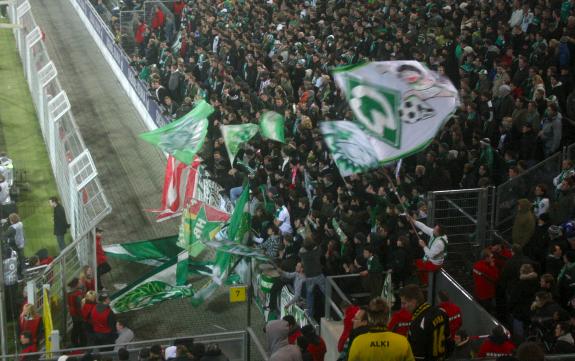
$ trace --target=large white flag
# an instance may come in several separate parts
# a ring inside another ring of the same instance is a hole
[[[389,61],[387,62],[376,62],[338,68],[334,69],[334,79],[344,93],[354,115],[354,122],[325,122],[320,125],[328,146],[340,171],[343,176],[362,172],[389,162],[403,158],[420,151],[429,145],[437,133],[454,112],[459,103],[458,92],[450,81],[431,71],[417,61]]]

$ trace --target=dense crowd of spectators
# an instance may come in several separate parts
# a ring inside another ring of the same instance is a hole
[[[133,24],[134,48],[131,62],[141,79],[149,83],[152,97],[162,104],[167,115],[177,118],[191,110],[198,99],[207,99],[214,107],[202,159],[215,180],[229,192],[249,177],[252,190],[253,226],[267,254],[278,260],[284,270],[293,272],[300,261],[322,267],[303,267],[302,274],[322,289],[321,276],[348,273],[365,274],[367,288],[373,287],[374,264],[378,270],[393,270],[394,283],[399,287],[414,279],[412,263],[425,254],[418,235],[403,212],[424,223],[427,216],[425,193],[431,190],[483,187],[516,178],[538,162],[575,142],[575,96],[573,92],[575,49],[575,1],[542,0],[524,1],[362,1],[340,0],[293,1],[225,1],[179,0],[155,6],[150,17]],[[460,92],[461,106],[427,149],[406,159],[396,177],[388,167],[341,179],[317,128],[320,121],[353,119],[343,93],[335,85],[330,71],[333,67],[369,61],[415,59],[450,79]],[[552,185],[517,183],[509,194],[517,210],[509,247],[499,241],[484,250],[473,270],[476,284],[475,295],[482,304],[508,324],[516,344],[526,339],[538,314],[552,305],[557,307],[544,331],[547,338],[559,327],[565,335],[575,293],[575,230],[569,222],[575,215],[575,183],[573,163],[566,159]],[[232,167],[218,126],[254,122],[268,109],[285,115],[286,145],[257,137],[244,146]],[[126,10],[142,8],[142,1],[124,1]]]

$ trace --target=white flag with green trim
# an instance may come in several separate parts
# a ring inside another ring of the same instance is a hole
[[[345,176],[365,171],[419,152],[429,145],[438,132],[455,111],[459,103],[458,92],[451,82],[428,69],[417,61],[390,61],[386,62],[376,62],[336,68],[333,73],[336,82],[344,93],[354,115],[354,122],[322,122],[320,127],[341,174]]]
[[[285,144],[285,132],[284,125],[285,121],[283,116],[277,112],[271,111],[267,111],[260,116],[259,123],[260,131],[262,136],[268,139],[274,140]]]

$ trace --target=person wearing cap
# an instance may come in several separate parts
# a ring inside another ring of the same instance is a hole
[[[111,271],[111,267],[107,261],[107,257],[103,249],[102,244],[103,230],[100,228],[96,228],[96,235],[95,239],[96,245],[96,255],[97,271],[96,269],[97,277],[97,291],[103,290],[102,277],[105,274]]]
[[[389,311],[389,307],[384,299],[378,297],[371,300],[367,309],[367,324],[368,330],[354,338],[349,349],[348,361],[377,361],[381,360],[394,361],[415,361],[411,346],[406,337],[387,330],[387,326]]]
[[[116,338],[116,318],[114,313],[110,307],[110,297],[106,294],[102,294],[98,296],[98,302],[91,312],[89,321],[93,332],[93,345],[108,345],[113,344]]]

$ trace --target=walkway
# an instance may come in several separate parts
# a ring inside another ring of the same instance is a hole
[[[164,175],[165,158],[156,148],[137,139],[137,135],[146,130],[143,123],[68,0],[31,0],[33,14],[46,35],[45,42],[59,72],[59,78],[71,101],[72,109],[81,133],[95,161],[101,182],[113,208],[112,214],[101,223],[105,233],[105,243],[112,243],[156,238],[177,233],[178,220],[157,224],[144,209],[158,207]],[[189,300],[167,301],[151,308],[122,315],[140,339],[244,329],[246,324],[246,304],[230,304],[224,288],[212,302],[197,308],[192,307]],[[130,267],[125,263],[113,265],[112,280],[104,279],[105,285],[109,288],[117,281],[126,282],[134,279],[146,272],[142,265]],[[252,316],[256,329],[261,329],[261,314],[253,307]]]

